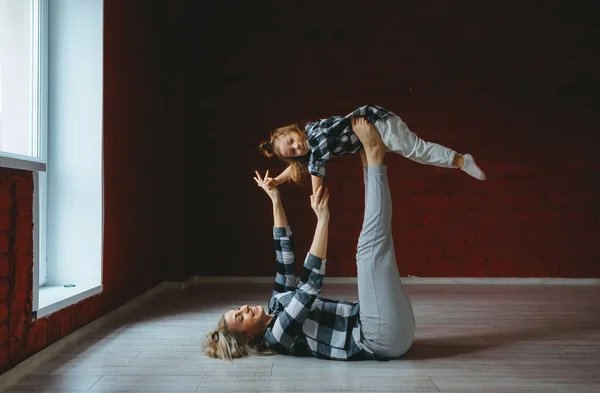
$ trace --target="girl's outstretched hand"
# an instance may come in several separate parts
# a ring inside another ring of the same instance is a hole
[[[311,203],[311,207],[315,213],[319,221],[324,222],[328,222],[329,218],[329,207],[328,209],[329,194],[328,189],[320,185],[315,194],[311,195],[310,199]]]
[[[259,172],[255,170],[255,175],[254,179],[259,187],[261,187],[270,198],[274,201],[279,200],[279,190],[275,184],[274,179],[269,176],[269,171],[267,170],[263,179]]]
[[[266,176],[264,180],[265,180],[265,184],[268,189],[275,188],[279,185],[279,184],[275,178],[269,177]]]

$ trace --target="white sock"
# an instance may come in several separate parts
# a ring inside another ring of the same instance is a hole
[[[464,165],[461,169],[471,176],[479,180],[485,180],[486,176],[484,172],[479,168],[475,162],[474,158],[469,154],[464,154],[463,157],[464,161]]]

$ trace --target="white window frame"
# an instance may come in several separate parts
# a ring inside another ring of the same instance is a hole
[[[39,159],[9,154],[0,152],[0,166],[33,172],[34,189],[33,208],[34,233],[33,306],[34,318],[45,316],[102,291],[103,198],[102,141],[102,70],[103,0],[30,0],[36,7],[39,30],[37,39],[39,43],[38,61],[34,71],[38,78],[38,100],[32,115],[37,126]],[[68,174],[83,171],[87,184],[76,187]],[[92,48],[90,53],[79,55],[78,51],[82,45]],[[90,218],[80,225],[75,225],[79,215]],[[76,195],[83,190],[92,191],[93,195]],[[72,251],[66,243],[73,238]],[[85,160],[81,160],[81,149],[85,150]],[[52,229],[49,243],[48,230],[49,224]],[[86,100],[85,107],[77,101]],[[49,268],[45,262],[51,257]],[[75,200],[75,206],[66,205]],[[79,107],[69,109],[68,104]],[[82,70],[73,75],[74,70]]]

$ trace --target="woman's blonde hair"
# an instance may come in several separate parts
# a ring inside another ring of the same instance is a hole
[[[227,360],[245,357],[252,355],[272,355],[276,353],[268,347],[263,337],[255,338],[249,341],[243,333],[229,331],[223,315],[219,320],[216,329],[207,333],[203,346],[203,353],[207,356]]]
[[[291,168],[290,180],[297,185],[301,185],[306,178],[307,168],[307,157],[299,157],[287,158],[282,156],[276,142],[290,133],[297,133],[302,138],[306,138],[306,133],[302,130],[298,124],[291,124],[286,126],[278,128],[271,132],[270,140],[260,143],[259,149],[266,157],[270,158],[274,155],[284,162],[288,164]]]

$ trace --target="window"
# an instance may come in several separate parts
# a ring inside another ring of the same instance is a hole
[[[39,318],[101,291],[103,207],[102,174],[102,64],[103,0],[0,0],[0,166],[34,171],[34,277],[33,306]]]
[[[40,133],[39,122],[39,52],[39,1],[21,0],[0,0],[0,151],[8,154],[25,156],[37,159],[41,158],[39,146]]]
[[[43,69],[41,35],[41,3],[37,0],[0,0],[0,143],[1,165],[21,169],[40,171],[35,173],[36,190],[43,193],[45,181],[45,158],[43,142],[43,116],[41,104],[44,91],[41,84]],[[41,247],[36,254],[38,266],[36,280],[41,285],[45,285],[47,274],[46,257],[40,254],[45,253],[45,247]],[[34,234],[38,244],[43,243],[45,231]],[[45,226],[45,219],[38,214],[36,225]],[[45,199],[37,197],[40,203],[45,203]],[[37,187],[41,182],[41,188]]]

